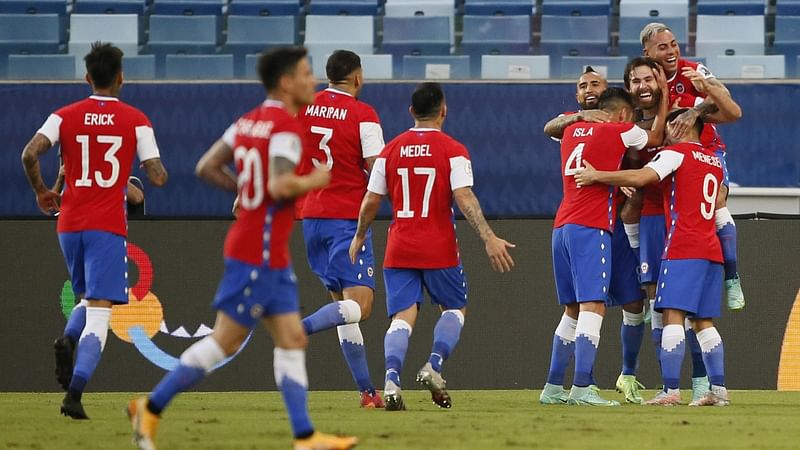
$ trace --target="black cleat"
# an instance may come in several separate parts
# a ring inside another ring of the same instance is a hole
[[[71,338],[65,336],[55,339],[54,346],[56,366],[55,371],[57,381],[66,392],[70,384],[73,372],[73,366],[75,345]]]
[[[442,378],[441,374],[433,370],[430,363],[426,363],[426,365],[421,368],[417,374],[416,381],[426,387],[431,393],[431,398],[434,404],[442,408],[448,409],[452,407],[452,403],[446,388],[446,381]]]
[[[61,413],[65,416],[71,417],[73,419],[80,420],[84,420],[89,419],[85,412],[80,400],[75,400],[68,392],[64,398],[60,409]]]

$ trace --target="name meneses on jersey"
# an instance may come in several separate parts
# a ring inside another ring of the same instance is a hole
[[[720,159],[718,157],[699,151],[692,151],[693,158],[696,160],[712,166],[720,168],[722,167]]]
[[[417,144],[415,145],[409,145],[401,146],[400,153],[400,157],[428,157],[432,156],[430,152],[430,144]]]

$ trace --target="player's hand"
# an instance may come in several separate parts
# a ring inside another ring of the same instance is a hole
[[[44,214],[49,215],[60,211],[60,194],[50,190],[46,190],[42,192],[37,194],[37,204],[39,208]]]
[[[331,173],[327,168],[317,167],[313,171],[306,176],[309,183],[311,189],[317,189],[322,188],[328,185],[331,179]]]
[[[580,187],[591,185],[596,182],[595,176],[596,172],[595,168],[591,164],[584,160],[583,163],[584,167],[576,169],[574,177],[576,184]]]
[[[681,139],[690,128],[693,127],[699,115],[695,110],[691,108],[678,116],[670,123],[672,127],[672,135],[677,139]]]
[[[234,218],[238,219],[239,215],[240,203],[240,197],[237,195],[233,203],[232,209],[232,213],[234,217]]]
[[[632,198],[635,194],[636,192],[636,188],[632,187],[620,187],[620,191],[628,198]]]
[[[515,248],[516,246],[496,236],[493,236],[485,242],[485,249],[490,260],[491,265],[494,270],[501,273],[509,272],[513,268],[515,264],[512,257],[508,252],[508,248]]]
[[[700,93],[704,93],[707,91],[708,85],[707,81],[704,75],[697,71],[689,67],[683,67],[682,74],[690,80],[694,86]]]
[[[350,260],[352,264],[355,264],[359,253],[364,245],[366,240],[366,236],[360,236],[356,234],[353,238],[350,245],[349,252]]]
[[[669,92],[670,92],[666,75],[662,67],[659,65],[657,70],[653,71],[657,83],[662,94],[661,96],[662,100],[668,103],[669,99]]]
[[[610,115],[606,112],[602,110],[585,110],[580,113],[581,120],[587,122],[606,123],[610,121]]]

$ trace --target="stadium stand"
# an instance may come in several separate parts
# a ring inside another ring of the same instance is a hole
[[[451,31],[450,18],[446,17],[385,17],[383,24],[383,41],[380,53],[392,54],[394,58],[394,73],[403,73],[403,56],[408,55],[424,56],[437,55],[448,55],[451,51]]]
[[[535,11],[535,0],[466,0],[464,3],[464,13],[467,15],[532,15]]]
[[[721,55],[763,55],[765,51],[765,23],[764,16],[751,15],[745,16],[728,16],[698,15],[697,20],[696,55],[700,56]]]
[[[543,0],[542,7],[542,15],[590,16],[609,15],[610,11],[610,4],[608,0]]]
[[[800,16],[800,0],[776,0],[776,16]]]
[[[737,55],[731,56],[717,55],[707,57],[709,67],[712,67],[715,75],[720,78],[745,78],[750,79],[773,78],[785,78],[785,59],[783,55]]]
[[[62,16],[67,14],[67,2],[64,0],[4,0],[0,2],[0,14],[57,14]]]
[[[38,55],[10,55],[8,58],[8,78],[16,80],[43,80],[72,79],[76,79],[75,64],[75,57],[71,55],[58,54],[54,55],[48,54],[42,54]]]
[[[649,17],[653,18],[676,17],[689,17],[689,0],[620,0],[620,17]]]
[[[422,16],[443,16],[450,17],[452,22],[456,12],[454,4],[451,0],[387,0],[384,7],[386,17],[393,17]]]
[[[698,0],[697,5],[697,15],[765,15],[765,2],[756,0]]]
[[[550,78],[549,61],[549,55],[483,55],[481,59],[481,79],[546,79]]]
[[[550,54],[551,76],[560,77],[561,56],[604,56],[608,55],[609,21],[607,16],[590,16],[586,17],[560,16],[542,16],[542,34],[539,49],[542,54]]]
[[[392,55],[361,55],[361,61],[365,79],[379,79],[388,80],[393,78],[393,59]]]
[[[229,14],[234,15],[248,15],[271,16],[296,16],[303,13],[304,9],[298,0],[231,0],[228,9]]]
[[[470,61],[470,57],[465,55],[455,56],[430,56],[404,55],[402,61],[404,79],[471,79]]]
[[[477,78],[480,74],[481,55],[523,55],[531,53],[531,16],[465,16],[463,20],[463,35],[460,48],[462,54],[470,55],[472,63],[472,75]]]
[[[70,19],[70,35],[68,45],[68,53],[76,57],[76,73],[81,73],[85,68],[82,58],[90,49],[92,43],[99,40],[113,43],[123,51],[125,55],[137,55],[139,42],[139,16],[132,14],[71,14]]]
[[[312,0],[309,6],[309,10],[310,14],[321,15],[365,15],[374,16],[378,14],[379,10],[379,5],[378,0]]]
[[[152,54],[156,55],[157,73],[160,77],[164,75],[164,62],[167,54],[213,54],[219,41],[220,18],[216,16],[172,16],[150,15],[149,40],[144,49],[144,54]]]
[[[219,80],[226,80],[234,78],[234,67],[232,55],[166,55],[166,79],[182,79],[191,80],[195,79],[206,80],[212,79]]]
[[[161,15],[185,15],[189,16],[208,15],[222,15],[224,0],[155,0],[153,4],[153,13]]]
[[[126,55],[123,60],[123,71],[125,79],[133,81],[138,80],[152,80],[156,79],[156,70],[155,55],[134,55],[130,56]],[[84,69],[82,67],[82,71],[76,72],[78,74],[83,73]]]
[[[689,40],[688,23],[688,17],[650,17],[628,16],[620,16],[620,25],[618,47],[618,51],[620,55],[631,57],[642,55],[643,48],[640,39],[640,33],[644,26],[651,22],[656,21],[663,23],[671,28],[680,45],[682,55],[688,54],[687,48]]]
[[[798,77],[797,66],[798,55],[800,55],[800,16],[779,16],[775,18],[775,32],[774,41],[772,49],[772,53],[784,54],[786,57],[786,65],[787,77]]]
[[[562,78],[575,80],[585,71],[586,66],[590,66],[596,71],[608,79],[621,79],[629,58],[623,56],[615,57],[601,57],[565,56],[561,58],[561,64],[560,73]]]
[[[2,14],[0,18],[0,74],[6,74],[7,59],[8,55],[17,54],[47,54],[58,53],[65,39],[65,31],[63,22],[57,14]]]
[[[148,4],[146,0],[75,0],[72,12],[80,14],[134,14],[143,15],[147,12]]]
[[[317,77],[324,79],[326,56],[338,49],[345,48],[360,54],[366,55],[374,53],[374,19],[370,16],[322,16],[308,15],[306,20],[305,45],[309,50],[314,68],[314,72]]]
[[[256,16],[236,16],[230,15],[227,20],[227,39],[223,47],[223,53],[231,53],[234,57],[235,75],[243,79],[245,70],[245,57],[249,54],[255,54],[274,46],[295,44],[297,40],[296,19],[292,16],[270,16],[266,17]]]

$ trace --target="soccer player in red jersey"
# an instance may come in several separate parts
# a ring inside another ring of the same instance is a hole
[[[452,406],[442,375],[442,365],[456,347],[464,322],[467,299],[467,285],[459,255],[452,208],[453,200],[482,239],[494,271],[509,272],[515,264],[507,249],[513,245],[496,236],[482,214],[479,202],[472,192],[473,178],[469,154],[465,147],[441,130],[447,111],[444,94],[439,83],[421,83],[414,91],[410,110],[416,125],[388,143],[375,163],[366,194],[361,205],[358,227],[349,249],[352,264],[356,264],[382,200],[386,195],[390,199],[393,211],[384,263],[384,272],[387,295],[387,309],[392,321],[385,338],[386,381],[384,394],[387,410],[405,410],[401,392],[400,376],[409,340],[425,290],[442,312],[434,330],[434,343],[428,362],[417,372],[416,381],[429,389],[434,403],[446,409]]]
[[[603,123],[609,121],[609,117],[604,111],[597,109],[598,101],[599,97],[608,86],[607,80],[590,66],[588,66],[585,71],[579,78],[576,84],[576,100],[581,108],[579,112],[566,112],[551,120],[545,125],[544,130],[545,134],[556,140],[560,140],[566,127],[578,121]]]
[[[299,117],[304,133],[304,154],[299,170],[303,173],[314,167],[324,167],[331,171],[331,183],[326,187],[309,192],[303,200],[300,215],[303,219],[303,232],[309,264],[331,294],[333,301],[304,319],[303,325],[308,335],[336,327],[341,348],[360,393],[362,407],[384,408],[383,401],[373,386],[369,373],[363,336],[358,322],[368,319],[371,312],[374,296],[374,258],[370,232],[355,266],[350,263],[348,253],[350,241],[356,230],[359,208],[367,187],[368,173],[384,145],[383,132],[375,109],[357,99],[364,85],[360,57],[348,50],[338,50],[329,57],[326,67],[329,86],[316,94],[314,102],[301,110]]]
[[[710,148],[723,161],[724,182],[717,200],[715,221],[725,260],[725,283],[728,308],[735,311],[744,308],[745,302],[737,269],[737,252],[735,223],[726,205],[728,193],[728,179],[727,166],[725,162],[726,148],[714,129],[712,123],[726,123],[738,120],[742,114],[741,108],[732,98],[726,87],[716,79],[709,69],[703,65],[680,58],[680,48],[672,32],[666,25],[659,23],[650,23],[644,27],[640,35],[645,55],[651,57],[661,64],[668,77],[671,103],[678,101],[679,106],[689,108],[686,112],[675,119],[676,133],[682,134],[694,124],[696,118],[702,118],[706,124],[706,128],[701,135],[701,143]]]
[[[135,156],[139,157],[152,185],[163,186],[167,179],[149,119],[139,110],[120,101],[118,97],[123,83],[122,51],[112,45],[96,42],[85,57],[87,73],[86,78],[94,93],[88,98],[66,106],[51,114],[23,150],[22,159],[26,174],[36,195],[39,208],[46,214],[59,212],[57,229],[59,239],[76,297],[83,299],[76,308],[86,310],[75,312],[64,335],[55,342],[57,380],[67,392],[61,406],[61,413],[75,419],[88,419],[81,402],[82,394],[100,359],[106,340],[112,305],[128,303],[126,186]],[[42,179],[39,164],[39,157],[60,141],[66,184],[63,194],[47,189]]]
[[[213,333],[192,345],[181,356],[179,365],[162,379],[149,396],[132,400],[128,406],[136,443],[142,449],[152,449],[161,413],[176,395],[196,384],[227,358],[235,354],[256,324],[260,322],[271,335],[275,344],[273,359],[275,380],[282,394],[293,432],[295,449],[348,449],[356,444],[356,438],[330,436],[314,431],[306,407],[307,385],[305,350],[307,339],[300,321],[296,281],[289,257],[289,242],[294,220],[294,198],[328,183],[330,176],[328,169],[316,169],[304,177],[295,173],[302,151],[302,129],[295,116],[303,106],[312,102],[315,82],[304,47],[281,47],[262,54],[258,63],[259,76],[267,92],[267,100],[237,120],[197,163],[197,174],[207,182],[227,191],[239,193],[239,214],[228,233],[224,246],[225,270],[213,303],[217,316]],[[236,176],[227,168],[230,162],[235,162]]]
[[[697,335],[712,388],[704,397],[690,402],[691,406],[726,406],[730,403],[725,385],[723,342],[712,320],[720,315],[721,282],[723,274],[721,245],[716,236],[714,217],[716,200],[723,177],[721,160],[699,142],[703,124],[702,119],[681,136],[671,122],[686,110],[680,109],[668,115],[668,145],[642,169],[622,171],[600,171],[588,164],[575,175],[577,186],[587,187],[595,183],[640,187],[660,181],[664,200],[665,219],[669,227],[659,274],[656,309],[663,313],[664,327],[660,359],[664,389],[646,404],[671,406],[679,404],[681,399],[679,388],[681,365],[685,352],[684,320],[688,316]]]

